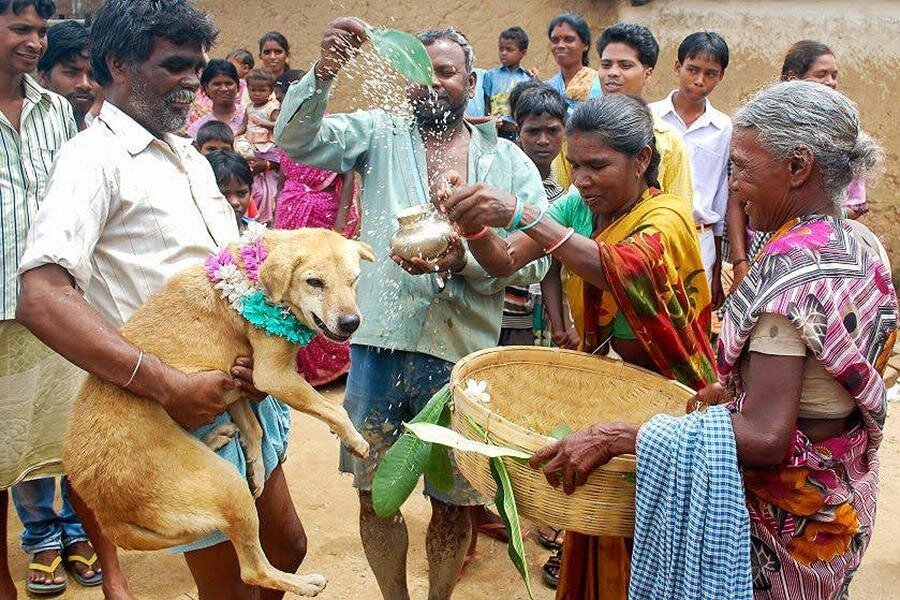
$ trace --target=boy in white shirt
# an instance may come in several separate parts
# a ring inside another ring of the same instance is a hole
[[[729,61],[728,45],[721,36],[713,32],[702,31],[691,34],[680,44],[674,69],[679,81],[679,87],[663,99],[649,105],[655,117],[671,125],[682,137],[690,157],[694,184],[693,215],[698,229],[704,266],[711,288],[713,304],[718,307],[724,299],[721,281],[721,241],[724,230],[728,195],[728,159],[732,127],[731,118],[711,106],[708,97],[722,80]]]

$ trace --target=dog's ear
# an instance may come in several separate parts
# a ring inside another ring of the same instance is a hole
[[[295,245],[291,246],[280,244],[273,247],[259,269],[259,281],[271,300],[275,302],[281,302],[286,295],[290,286],[294,272],[298,266],[307,259],[307,253],[301,250]]]
[[[373,250],[371,246],[365,242],[355,241],[358,249],[360,259],[371,262],[375,262],[375,255]]]

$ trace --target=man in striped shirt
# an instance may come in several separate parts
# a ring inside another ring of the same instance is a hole
[[[77,131],[71,107],[65,99],[42,88],[28,73],[33,72],[46,47],[47,19],[55,13],[55,4],[50,0],[0,0],[0,254],[0,392],[0,420],[2,427],[11,429],[32,424],[21,421],[30,417],[25,411],[46,398],[48,389],[33,384],[48,375],[64,376],[76,371],[69,363],[44,347],[14,320],[18,290],[17,272],[31,221],[38,209],[56,152]],[[34,461],[24,454],[11,448],[3,453],[0,475],[0,488],[4,488],[21,478],[34,475]],[[6,546],[7,491],[0,491],[0,597],[15,597],[16,591],[8,570]],[[57,388],[55,392],[64,393],[68,391]],[[32,385],[24,385],[27,378]]]

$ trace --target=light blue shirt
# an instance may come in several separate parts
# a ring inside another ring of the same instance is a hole
[[[580,102],[569,98],[566,94],[565,83],[561,73],[557,73],[555,76],[545,81],[546,84],[560,93],[567,105],[570,114]],[[588,99],[603,96],[602,89],[600,84],[599,75],[595,75],[588,97]]]
[[[433,276],[411,276],[390,260],[389,239],[398,227],[393,215],[404,209],[428,202],[425,148],[417,127],[410,120],[378,110],[324,116],[329,96],[330,82],[317,81],[313,69],[300,81],[292,85],[285,98],[275,130],[277,144],[297,162],[339,172],[355,169],[362,177],[362,239],[373,247],[376,257],[375,265],[363,265],[358,290],[358,302],[364,319],[351,343],[427,354],[453,362],[472,352],[498,344],[504,289],[507,285],[527,285],[541,281],[550,263],[546,257],[525,267],[509,279],[491,278],[469,253],[467,266],[448,280],[444,291],[437,291]],[[494,123],[468,127],[471,133],[468,157],[468,183],[482,182],[517,196],[542,211],[548,204],[537,168],[517,146],[497,137]]]

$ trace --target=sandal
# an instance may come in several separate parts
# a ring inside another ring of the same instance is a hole
[[[102,584],[104,574],[93,567],[97,563],[98,557],[96,553],[89,559],[77,554],[71,553],[66,556],[65,560],[71,571],[71,574],[80,585],[86,587],[94,587]],[[94,575],[88,578],[84,577],[74,567],[75,563],[80,563],[84,565],[89,569],[94,571]]]
[[[562,543],[566,532],[562,529],[556,529],[549,526],[542,526],[537,531],[537,538],[540,545],[549,550],[556,550],[562,547]]]
[[[67,587],[67,579],[64,571],[62,574],[64,581],[57,583],[52,582],[47,583],[28,580],[26,582],[26,591],[31,594],[43,596],[44,595],[53,595],[62,593]],[[63,560],[61,556],[57,555],[50,565],[45,565],[35,562],[31,562],[28,566],[29,570],[55,575],[56,572]]]
[[[542,578],[545,585],[553,590],[557,589],[559,582],[559,576],[561,568],[561,562],[563,549],[561,545],[548,559],[542,568]]]

